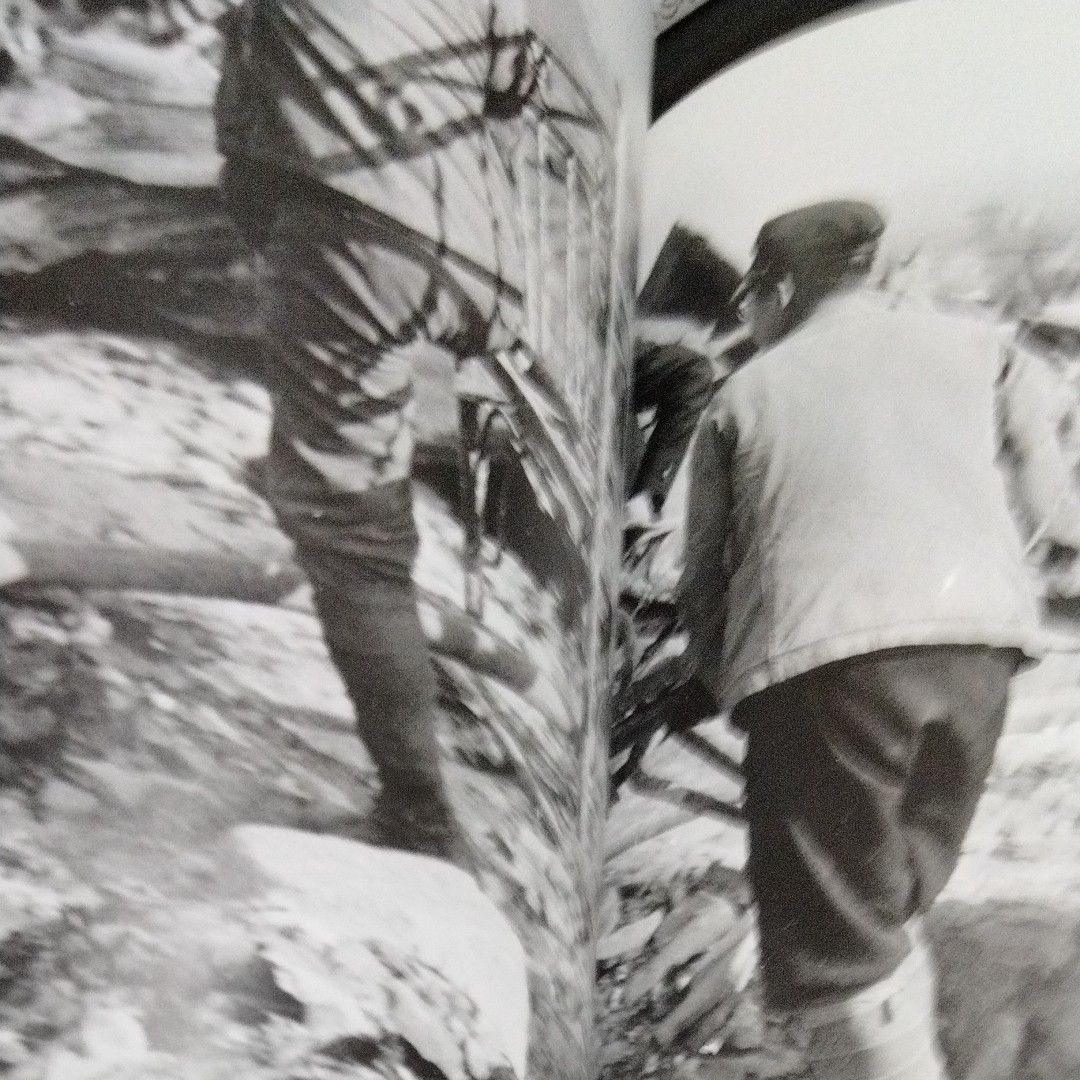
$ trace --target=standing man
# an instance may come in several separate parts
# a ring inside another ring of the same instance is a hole
[[[650,412],[647,434],[633,418],[628,426],[627,477],[628,525],[646,528],[657,521],[699,421],[719,382],[747,352],[746,336],[730,298],[739,281],[739,275],[706,238],[678,222],[671,229],[638,296],[634,336],[634,370],[631,408],[635,418]]]
[[[754,260],[737,294],[761,353],[727,380],[705,417],[693,450],[685,571],[679,595],[699,675],[748,736],[746,795],[750,850],[748,871],[757,899],[766,1000],[799,1034],[810,1076],[830,1080],[934,1080],[944,1075],[936,1034],[934,975],[918,923],[954,870],[1002,729],[1010,680],[1021,661],[1040,652],[1037,606],[998,458],[1006,444],[1020,463],[1021,495],[1043,538],[1080,548],[1080,508],[1057,443],[1049,382],[1036,360],[1004,345],[999,329],[941,314],[909,310],[863,286],[884,222],[873,206],[831,201],[785,214],[760,229]]]
[[[513,346],[522,318],[520,207],[507,153],[499,153],[498,133],[520,121],[539,83],[543,54],[518,5],[466,0],[412,0],[407,4],[361,0],[247,0],[230,17],[216,112],[219,146],[226,159],[221,188],[234,218],[259,254],[267,363],[273,398],[273,429],[265,470],[266,493],[310,580],[329,651],[351,697],[361,737],[378,770],[381,791],[368,825],[373,840],[467,864],[467,845],[447,797],[436,734],[437,688],[410,578],[419,545],[409,484],[412,458],[410,347],[431,343],[463,358]]]

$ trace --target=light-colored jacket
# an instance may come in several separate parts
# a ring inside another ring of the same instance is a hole
[[[998,328],[988,324],[896,305],[880,293],[856,292],[832,297],[798,328],[733,374],[718,392],[694,441],[684,566],[678,597],[700,674],[722,705],[729,708],[747,695],[832,661],[890,647],[942,643],[1019,647],[1031,657],[1043,651],[1036,594],[1001,458],[1005,446],[1022,466],[1018,474],[1023,502],[1041,534],[1080,547],[1080,509],[1057,437],[1053,379],[1038,359],[1008,346]]]

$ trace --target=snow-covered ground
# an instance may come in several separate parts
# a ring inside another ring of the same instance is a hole
[[[22,1080],[108,1080],[147,1075],[167,1080],[292,1077],[305,1028],[272,980],[252,968],[245,930],[251,912],[221,876],[220,844],[240,825],[292,826],[367,806],[375,786],[369,763],[352,729],[350,707],[301,593],[285,607],[176,596],[77,593],[54,589],[0,601],[0,1069]],[[244,484],[244,461],[264,452],[268,428],[267,394],[241,372],[167,339],[11,323],[0,329],[0,499],[24,541],[103,545],[119,552],[158,549],[263,560],[287,557],[289,551],[266,506]],[[445,655],[437,659],[446,705],[443,730],[454,800],[479,848],[484,889],[512,923],[529,957],[535,1075],[582,1076],[593,989],[581,824],[581,657],[562,632],[555,598],[510,553],[484,570],[483,630],[527,654],[539,673],[531,686],[514,688]],[[422,489],[416,508],[424,546],[417,581],[433,602],[461,609],[461,527],[438,496]],[[348,1071],[303,1072],[303,1076],[397,1077],[391,1056]],[[420,397],[445,413],[447,383],[432,379]]]

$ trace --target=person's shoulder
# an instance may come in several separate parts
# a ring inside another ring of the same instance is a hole
[[[775,365],[785,363],[778,351],[783,342],[779,342],[755,352],[722,380],[714,394],[705,415],[707,421],[722,429],[733,427],[738,428],[751,423],[760,411],[762,401],[771,394],[770,388],[777,378]]]
[[[949,369],[952,365],[968,366],[974,364],[991,372],[999,368],[1015,335],[1015,330],[1003,323],[999,313],[989,308],[943,302],[927,298],[892,295],[882,292],[863,299],[861,310],[840,330],[839,339],[845,340],[844,330],[851,332],[849,339],[854,349],[870,334],[890,355],[908,350],[912,356],[934,356]]]
[[[723,407],[725,401],[729,401],[759,381],[764,369],[768,364],[768,359],[775,346],[757,350],[723,378],[712,399],[712,407]]]

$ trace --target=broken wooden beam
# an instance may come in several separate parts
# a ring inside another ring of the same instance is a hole
[[[168,593],[270,604],[279,602],[302,586],[306,578],[294,564],[274,559],[259,560],[238,555],[86,541],[30,540],[17,537],[11,544],[27,564],[23,583],[39,587],[63,587],[79,591]]]
[[[299,591],[307,581],[302,571],[290,561],[271,558],[260,559],[231,554],[85,541],[31,540],[16,538],[10,545],[24,562],[23,578],[13,586],[61,587],[83,592],[139,592],[212,598],[276,605]],[[532,686],[537,676],[537,666],[523,650],[511,646],[474,619],[433,597],[420,595],[420,614],[429,645],[435,653],[468,666],[471,670],[497,680],[521,692]]]

